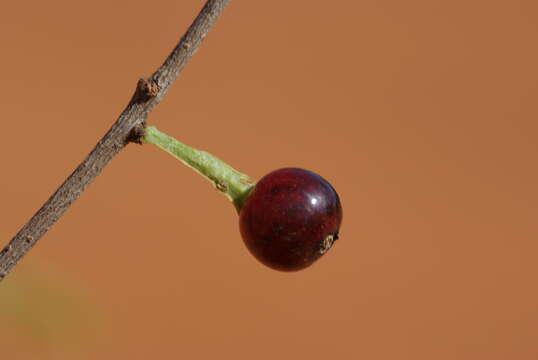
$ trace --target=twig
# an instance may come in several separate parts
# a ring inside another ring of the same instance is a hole
[[[144,130],[145,121],[152,109],[158,104],[180,72],[197,50],[216,20],[228,4],[230,0],[208,0],[192,24],[163,64],[147,79],[140,79],[131,100],[118,119],[81,164],[74,171],[38,211],[20,230],[0,252],[0,281],[4,278],[80,195],[85,189],[99,174],[112,158],[130,142],[139,142]]]

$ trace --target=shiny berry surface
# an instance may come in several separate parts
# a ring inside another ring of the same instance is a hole
[[[312,172],[296,168],[285,168],[271,172],[258,181],[254,188],[245,201],[240,212],[240,228],[243,239],[250,252],[260,261],[271,268],[283,271],[294,271],[302,269],[310,265],[328,251],[337,238],[342,218],[342,209],[338,195],[332,186],[320,176]]]

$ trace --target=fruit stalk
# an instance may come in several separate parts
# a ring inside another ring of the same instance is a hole
[[[162,132],[153,126],[145,127],[144,135],[142,139],[144,143],[152,144],[160,148],[179,160],[189,167],[193,169],[209,181],[212,182],[216,189],[224,193],[233,204],[239,212],[245,199],[250,191],[255,186],[255,181],[248,176],[236,170],[216,157],[207,152],[193,148]]]

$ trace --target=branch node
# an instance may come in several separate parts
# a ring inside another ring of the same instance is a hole
[[[142,78],[137,82],[137,87],[134,98],[136,103],[141,103],[146,102],[157,96],[160,90],[160,86],[152,80]]]
[[[141,145],[143,144],[142,139],[144,135],[145,131],[146,124],[145,121],[141,124],[135,125],[130,132],[127,138],[127,143],[131,142],[134,143]]]

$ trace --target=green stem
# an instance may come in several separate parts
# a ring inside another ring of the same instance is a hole
[[[225,194],[233,203],[239,212],[243,202],[255,183],[250,177],[237,171],[230,166],[214,156],[204,151],[198,150],[184,144],[174,138],[159,131],[156,127],[151,126],[145,128],[145,132],[143,138],[143,142],[155,145],[168,153],[196,171],[214,184],[217,189]]]

